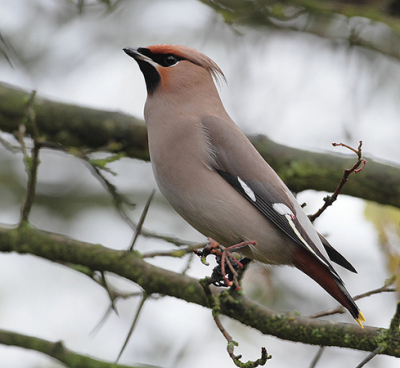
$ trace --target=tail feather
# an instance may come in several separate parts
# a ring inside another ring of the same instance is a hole
[[[347,259],[335,249],[333,248],[324,236],[319,233],[318,234],[318,235],[328,255],[330,260],[352,272],[357,273],[356,269],[355,269]]]
[[[347,309],[359,325],[363,327],[362,322],[365,322],[365,318],[346,289],[343,282],[340,277],[332,273],[330,269],[317,259],[314,255],[302,248],[298,247],[298,248],[294,255],[294,260],[293,262],[294,266],[306,274],[314,280],[342,305]]]

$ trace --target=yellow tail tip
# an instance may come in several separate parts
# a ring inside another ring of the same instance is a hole
[[[361,311],[359,311],[358,316],[355,320],[359,325],[362,328],[364,328],[363,324],[362,323],[362,322],[366,322],[365,318]]]

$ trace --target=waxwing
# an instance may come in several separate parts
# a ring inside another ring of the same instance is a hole
[[[228,115],[220,99],[214,80],[219,77],[225,78],[220,68],[207,56],[189,47],[174,45],[155,45],[150,47],[124,48],[124,52],[136,60],[144,76],[148,94],[144,110],[144,115],[148,131],[150,157],[155,177],[160,190],[170,204],[187,222],[204,235],[213,239],[224,246],[230,246],[245,241],[256,241],[239,250],[243,255],[265,264],[286,265],[294,266],[312,278],[349,311],[360,326],[366,320],[346,289],[343,282],[327,258],[351,271],[356,272],[352,265],[328,243],[324,237],[318,233],[290,191]]]

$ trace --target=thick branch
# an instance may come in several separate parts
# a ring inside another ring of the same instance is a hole
[[[299,192],[308,189],[314,189],[320,191],[334,192],[343,175],[343,170],[354,165],[354,155],[337,155],[305,151],[277,144],[271,141],[263,135],[250,138],[252,142],[266,160],[275,170],[292,191]],[[400,208],[400,168],[375,161],[368,157],[368,167],[350,178],[340,193],[393,206]]]
[[[208,5],[221,15],[226,23],[240,26],[253,27],[267,27],[271,29],[298,31],[337,41],[343,41],[352,46],[358,46],[396,58],[400,60],[400,23],[399,19],[400,9],[397,0],[365,1],[357,1],[339,0],[331,1],[309,0],[292,0],[269,2],[262,0],[245,1],[241,0],[199,0],[204,4]],[[382,31],[384,24],[388,27]]]
[[[121,365],[113,363],[109,363],[76,353],[64,347],[62,341],[53,342],[34,337],[0,329],[0,344],[11,346],[15,346],[40,352],[54,358],[63,363],[70,368],[135,368],[132,366]]]
[[[149,294],[158,293],[178,298],[207,307],[211,307],[210,296],[205,293],[203,288],[196,279],[151,265],[145,262],[137,252],[117,251],[98,245],[94,245],[73,240],[63,236],[33,229],[27,226],[19,229],[12,229],[0,228],[0,252],[6,252],[29,253],[53,261],[84,265],[94,270],[111,272],[126,278],[138,284]],[[383,354],[400,357],[399,331],[368,327],[361,329],[355,324],[338,323],[315,320],[290,314],[283,314],[272,311],[235,292],[231,294],[225,291],[220,297],[222,313],[262,332],[290,341],[296,341],[316,345],[344,347],[367,351],[373,351],[379,346],[384,346]]]
[[[45,135],[46,140],[56,142],[67,148],[73,147],[97,149],[112,152],[123,152],[129,157],[148,160],[147,131],[144,122],[134,118],[120,113],[101,111],[59,103],[36,97],[34,107],[36,114],[36,123],[41,133]],[[308,189],[334,192],[337,184],[341,179],[343,170],[353,165],[354,156],[350,155],[337,155],[305,151],[277,144],[262,135],[249,137],[254,145],[269,164],[275,169],[292,191],[297,192]],[[342,193],[357,197],[400,208],[400,168],[375,161],[368,157],[368,168],[357,175],[352,177],[343,189]],[[31,94],[0,83],[0,130],[11,133],[17,130],[26,113],[26,100]]]
[[[44,136],[44,140],[61,144],[66,149],[72,147],[96,149],[103,149],[112,152],[124,152],[128,156],[148,160],[149,158],[147,144],[147,131],[142,120],[117,112],[101,111],[52,101],[44,98],[36,97],[33,106],[36,116],[36,123],[39,130]],[[29,98],[30,93],[5,84],[0,84],[0,130],[10,133],[16,131],[26,115],[26,102]],[[32,134],[28,127],[27,132]]]

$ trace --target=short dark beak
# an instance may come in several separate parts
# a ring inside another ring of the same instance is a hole
[[[137,59],[139,55],[141,55],[137,50],[137,48],[123,48],[123,51],[129,56],[135,59]]]

